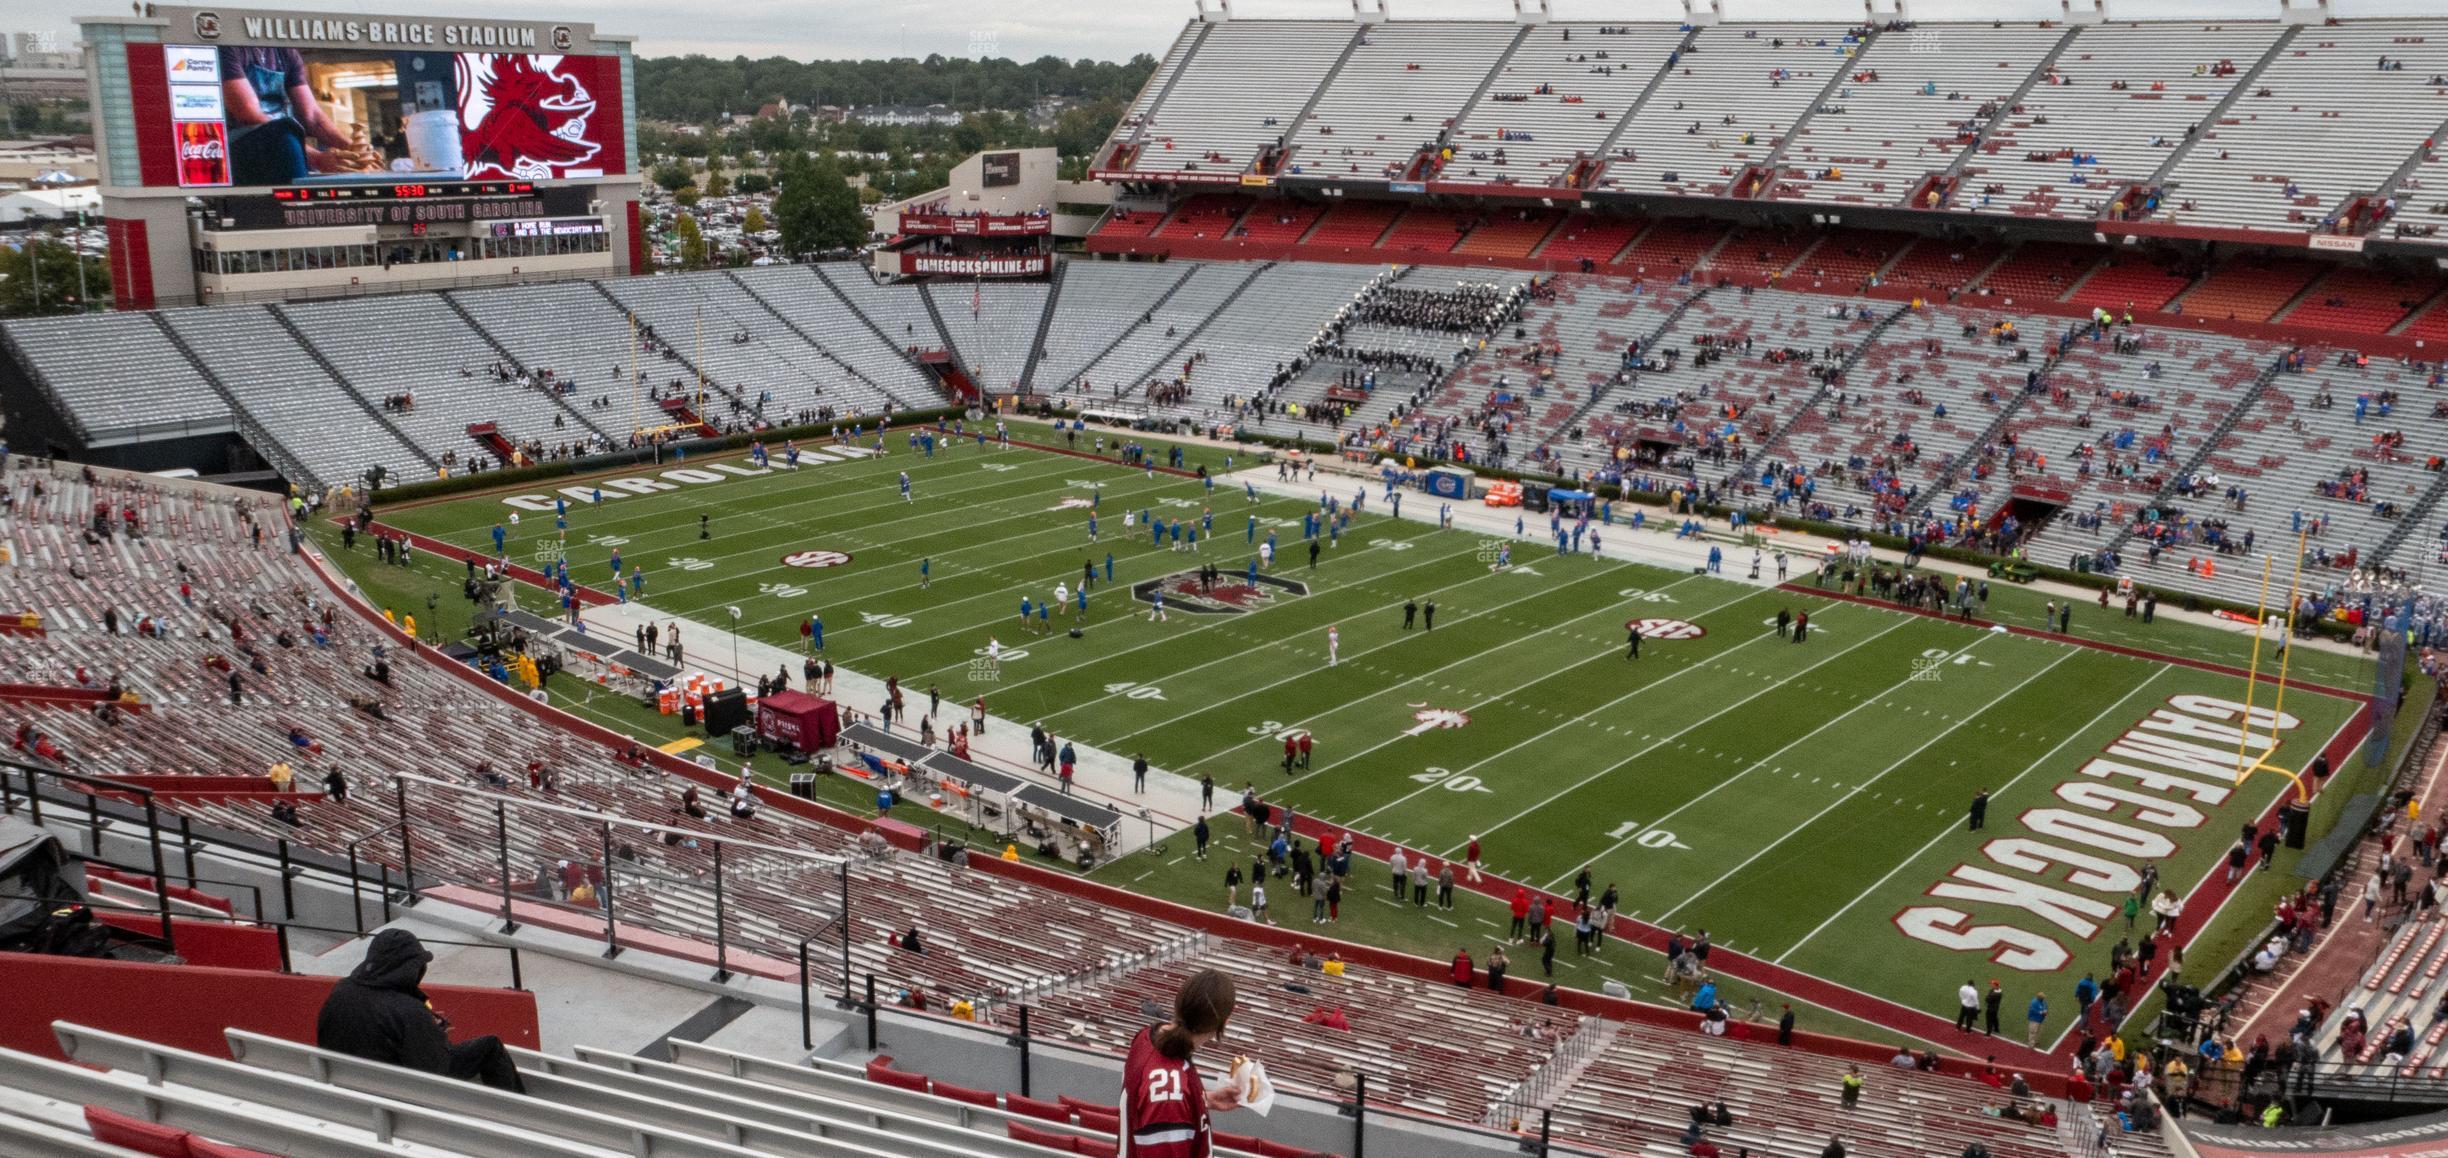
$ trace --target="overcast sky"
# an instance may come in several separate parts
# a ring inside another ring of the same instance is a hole
[[[974,0],[904,0],[892,5],[863,0],[719,0],[715,3],[672,3],[667,0],[507,0],[496,7],[462,0],[441,0],[430,9],[398,0],[329,0],[297,7],[319,16],[411,13],[590,21],[605,31],[635,35],[642,56],[686,54],[851,58],[972,54],[982,45],[993,55],[1027,60],[1050,54],[1065,58],[1125,59],[1138,53],[1161,55],[1194,12],[1188,0],[1032,0],[987,6]],[[2111,11],[2121,19],[2273,18],[2277,0],[2112,0]],[[64,44],[72,41],[74,15],[127,13],[127,4],[96,0],[37,5],[31,0],[0,2],[0,31],[54,29]],[[2058,0],[1924,0],[1913,7],[1917,19],[2045,19],[2062,12]],[[1859,0],[1726,0],[1728,17],[1737,20],[1852,19],[1862,12]],[[1673,20],[1682,14],[1678,0],[1553,0],[1557,18],[1580,20]],[[1387,0],[1396,19],[1509,19],[1509,0]],[[1348,0],[1236,0],[1233,13],[1240,17],[1338,18],[1350,15]],[[2331,0],[2336,15],[2448,15],[2448,0]],[[289,5],[267,0],[260,7],[278,9]]]

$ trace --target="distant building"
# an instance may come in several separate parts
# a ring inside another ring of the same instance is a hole
[[[1051,127],[1063,112],[1073,106],[1073,102],[1061,95],[1047,95],[1039,98],[1032,103],[1027,113],[1027,119],[1031,126],[1043,130]]]
[[[0,90],[11,102],[72,99],[85,95],[86,77],[81,50],[50,32],[13,32],[0,37]]]
[[[82,70],[82,53],[75,45],[64,43],[56,33],[46,31],[40,32],[19,31],[8,33],[0,43],[0,58],[17,68],[36,69]]]
[[[15,225],[29,221],[73,222],[78,213],[83,212],[98,222],[102,203],[97,187],[90,185],[25,189],[0,195],[0,225]]]
[[[53,185],[94,181],[98,176],[96,157],[91,147],[80,148],[63,141],[0,141],[0,181],[34,183]]]

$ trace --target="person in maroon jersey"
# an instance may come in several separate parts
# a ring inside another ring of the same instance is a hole
[[[1126,1158],[1209,1158],[1211,1150],[1210,1112],[1234,1109],[1239,1101],[1237,1089],[1205,1090],[1192,1056],[1199,1045],[1220,1037],[1235,1007],[1235,986],[1229,977],[1210,968],[1191,976],[1178,991],[1171,1020],[1139,1031],[1130,1044],[1123,1076],[1121,1154]]]

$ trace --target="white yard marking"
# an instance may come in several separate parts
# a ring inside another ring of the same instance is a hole
[[[1291,675],[1259,686],[1235,695],[1214,701],[1188,712],[1182,713],[1159,722],[1140,729],[1123,738],[1128,739],[1159,730],[1182,719],[1271,690],[1289,682],[1316,674],[1323,668],[1312,667],[1300,670]],[[1529,593],[1512,600],[1507,601],[1485,611],[1479,612],[1466,612],[1452,619],[1456,622],[1484,617],[1499,609],[1528,600],[1552,597],[1556,591],[1542,591]],[[1541,637],[1551,632],[1563,629],[1567,624],[1589,616],[1619,610],[1611,606],[1607,606],[1589,612],[1530,635],[1519,637],[1499,646],[1496,650]],[[1400,645],[1407,640],[1399,638],[1354,654],[1355,658],[1385,650]],[[1432,675],[1462,663],[1472,663],[1481,660],[1487,653],[1481,652],[1438,668],[1428,674]],[[1344,705],[1349,705],[1368,701],[1395,689],[1387,688],[1360,697]],[[1593,573],[1565,586],[1571,586],[1578,583],[1601,577],[1600,573]],[[1223,754],[1219,751],[1189,766],[1205,762]],[[1078,710],[1084,704],[1065,709],[1056,715]],[[1313,719],[1328,713],[1320,712],[1308,718]],[[1409,684],[1412,680],[1407,680],[1402,684],[1394,686],[1398,688]],[[1465,582],[1474,582],[1477,580],[1467,580]],[[1244,746],[1235,744],[1234,748]],[[1306,724],[1306,720],[1299,722]],[[1229,748],[1224,751],[1234,750]],[[1466,712],[1472,709],[1465,709]]]
[[[1200,624],[1182,632],[1159,636],[1144,643],[1110,653],[1093,656],[1079,663],[1016,682],[998,685],[998,695],[1040,680],[1047,679],[1092,666],[1107,666],[1116,658],[1153,647],[1164,646],[1180,638],[1206,631],[1220,631],[1228,637],[1239,638],[1235,633],[1224,629],[1235,626],[1239,616],[1216,617],[1217,622]],[[1243,654],[1224,657],[1191,667],[1164,672],[1157,682],[1170,681],[1214,665],[1247,656]],[[1466,550],[1417,563],[1375,578],[1382,579],[1424,567],[1431,567],[1470,552]],[[1264,646],[1280,646],[1315,629],[1304,628],[1290,636],[1258,641]],[[962,664],[922,673],[914,679],[966,669]],[[1390,602],[1364,612],[1355,618],[1400,607],[1399,602]],[[1091,700],[1060,711],[1067,712],[1102,700]]]
[[[916,647],[942,639],[991,631],[1001,625],[1012,621],[1014,613],[1006,611],[998,613],[987,619],[976,621],[930,636],[912,638],[891,648],[865,656],[862,662],[870,666],[875,665],[881,656],[899,650]],[[1132,614],[1127,608],[1139,606],[1135,600],[1130,600],[1127,594],[1130,583],[1119,578],[1110,583],[1110,588],[1103,595],[1091,595],[1092,614],[1101,614],[1095,608],[1110,609],[1115,601],[1120,600],[1127,605],[1126,610],[1118,614],[1125,616]],[[1008,605],[1015,602],[1022,590],[1028,584],[1015,584],[1014,588],[1003,589],[940,603],[926,610],[937,611],[981,600],[1002,600]],[[1167,636],[1160,636],[1157,640],[1122,651],[1095,657],[1089,662],[1103,664],[1118,656],[1166,640],[1202,630],[1208,630],[1224,626],[1231,620],[1239,618],[1235,616],[1215,617],[1223,622],[1199,625],[1186,631]],[[1050,551],[1038,553],[1012,560],[1003,560],[1002,563],[1021,562],[1072,551],[1074,546],[1063,546]],[[965,665],[956,665],[952,667],[940,668],[910,678],[915,679],[965,669]],[[916,589],[915,584],[909,584],[879,593],[887,595]],[[998,691],[1007,691],[1028,681],[1000,685]],[[1104,621],[1111,622],[1116,613],[1107,610],[1101,613]],[[1450,555],[1414,566],[1425,566],[1451,559]],[[1045,674],[1049,676],[1076,669],[1078,665]],[[1056,608],[1057,616],[1067,616],[1070,612],[1064,608]],[[1396,605],[1389,604],[1376,610],[1384,610]],[[1041,530],[1029,534],[1041,535],[1046,533]],[[1066,578],[1057,575],[1056,579],[1068,582]],[[1047,588],[1039,586],[1039,591],[1042,595]],[[1100,578],[1100,584],[1106,582]],[[774,622],[770,620],[758,622]]]
[[[1956,831],[1951,817],[1948,826],[1908,857],[1900,859],[1890,871],[1782,952],[1774,961],[1779,964],[1870,896],[1876,893],[1898,874]],[[2099,723],[2173,669],[2163,666],[2123,696],[2110,704],[2079,728],[2065,735],[2059,742],[2033,761],[2021,772],[1994,791],[1993,798],[2001,796]],[[1925,810],[1928,806],[1924,802],[1915,804],[1916,811]]]
[[[1808,740],[1882,700],[1891,693],[1915,683],[1908,678],[1890,685],[1872,697],[1859,703],[1749,765],[1742,771],[1719,782],[1652,822],[1650,828],[1658,827],[1756,771],[1768,768],[1773,760],[1798,747]],[[1583,864],[1593,863],[1613,854],[1635,837],[1627,837],[1584,859]],[[1545,890],[1551,892],[1570,880],[1573,874],[1567,873],[1546,885]],[[1961,651],[1967,651],[1989,637],[1984,634],[1976,638]]]
[[[1440,674],[1451,668],[1478,662],[1488,653],[1482,652],[1464,657],[1395,685],[1364,695],[1314,714],[1299,723],[1305,725],[1309,722],[1381,696],[1399,691],[1415,682],[1432,682],[1428,677]],[[1386,739],[1340,759],[1322,764],[1284,783],[1283,788],[1289,788],[1348,762],[1362,758],[1388,745],[1407,738],[1404,733],[1398,732]],[[1592,614],[1619,613],[1620,609],[1610,605],[1535,633],[1508,641],[1492,651],[1536,639],[1569,623]],[[1500,695],[1489,697],[1462,710],[1466,713],[1477,711],[1502,700],[1517,691],[1518,687]],[[1246,745],[1245,742],[1209,754],[1193,762],[1191,766],[1221,757]],[[1761,592],[1749,591],[1717,607],[1728,606]],[[1676,583],[1700,577],[1688,576]],[[1608,654],[1613,654],[1611,644]]]
[[[1681,668],[1657,681],[1637,687],[1632,691],[1608,701],[1566,722],[1564,728],[1579,723],[1589,717],[1613,708],[1666,684],[1683,675],[1706,668],[1715,661],[1727,658],[1744,648],[1766,640],[1773,640],[1779,638],[1771,633],[1757,636],[1724,651]],[[1656,746],[1652,746],[1616,765],[1582,780],[1561,792],[1549,796],[1530,808],[1489,826],[1482,831],[1482,836],[1504,827],[1533,811],[1543,807],[1584,786],[1592,780],[1606,775]],[[1552,734],[1542,730],[1496,753],[1457,770],[1466,773],[1547,737]],[[1772,689],[1765,688],[1755,692],[1687,725],[1673,735],[1683,735]],[[1424,792],[1425,787],[1393,799],[1362,815],[1360,819],[1365,819],[1409,801]],[[1852,649],[1831,653],[1811,666],[1829,662]],[[1448,858],[1465,846],[1457,845],[1442,854]],[[1610,642],[1609,657],[1614,653]],[[1567,671],[1573,670],[1568,667],[1560,670]]]
[[[1792,838],[1794,834],[1810,830],[1821,819],[1962,727],[1963,722],[1988,711],[2047,674],[2075,654],[2069,650],[1996,696],[1985,705],[1932,736],[1861,784],[1853,786],[1786,834],[1762,847],[1660,917],[1662,923]]]

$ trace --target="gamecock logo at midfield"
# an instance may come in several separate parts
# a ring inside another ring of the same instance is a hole
[[[1260,574],[1253,585],[1245,574],[1223,573],[1210,588],[1202,590],[1198,572],[1193,569],[1138,583],[1131,588],[1132,598],[1143,603],[1152,603],[1156,592],[1161,590],[1167,608],[1195,614],[1235,614],[1259,610],[1282,595],[1307,595],[1307,589],[1304,583]]]
[[[471,179],[499,177],[544,181],[560,175],[559,170],[593,158],[600,146],[584,137],[598,103],[579,79],[558,72],[563,57],[512,55],[460,55],[461,122],[466,176]]]

